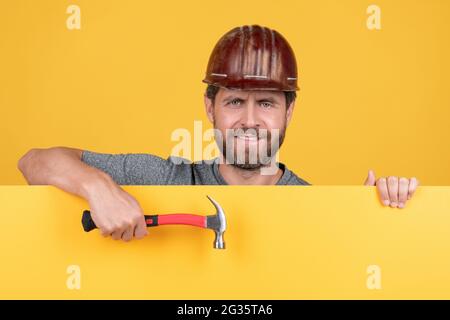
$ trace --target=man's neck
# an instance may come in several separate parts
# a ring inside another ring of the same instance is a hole
[[[261,169],[252,170],[248,170],[237,167],[230,164],[225,163],[225,161],[221,161],[219,165],[219,171],[223,178],[228,184],[233,185],[275,185],[279,180],[283,174],[283,170],[278,167],[275,174],[267,175],[261,175]]]

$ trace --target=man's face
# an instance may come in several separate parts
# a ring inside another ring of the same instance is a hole
[[[216,136],[216,140],[225,160],[229,163],[243,169],[254,170],[270,163],[270,159],[275,156],[284,139],[286,128],[291,118],[294,105],[294,101],[287,109],[285,95],[283,91],[261,90],[248,91],[244,90],[232,90],[220,88],[216,95],[214,103],[205,96],[205,104],[208,117],[216,129],[221,133],[221,137]],[[223,147],[221,144],[223,139]]]

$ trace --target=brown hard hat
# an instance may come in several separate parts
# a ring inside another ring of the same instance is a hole
[[[255,90],[272,90],[293,91],[300,90],[297,86],[297,68],[295,56],[293,51],[289,44],[281,34],[274,30],[257,25],[236,27],[223,35],[214,48],[210,57],[208,64],[205,78],[203,82],[213,85],[230,89]]]

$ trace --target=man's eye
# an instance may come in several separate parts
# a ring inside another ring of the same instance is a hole
[[[262,102],[261,105],[262,106],[265,108],[269,108],[272,107],[272,104],[268,102]]]
[[[230,102],[229,103],[236,106],[237,104],[238,106],[241,102],[241,100],[237,99],[235,99]]]

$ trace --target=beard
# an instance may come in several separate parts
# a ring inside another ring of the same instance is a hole
[[[230,164],[242,170],[255,171],[263,167],[269,166],[273,158],[281,147],[285,137],[286,129],[286,124],[280,129],[268,130],[266,129],[252,128],[226,129],[225,139],[223,139],[223,133],[217,129],[214,121],[214,126],[216,134],[215,140],[227,164]],[[242,140],[236,136],[248,135],[258,140],[249,142],[250,141]]]

